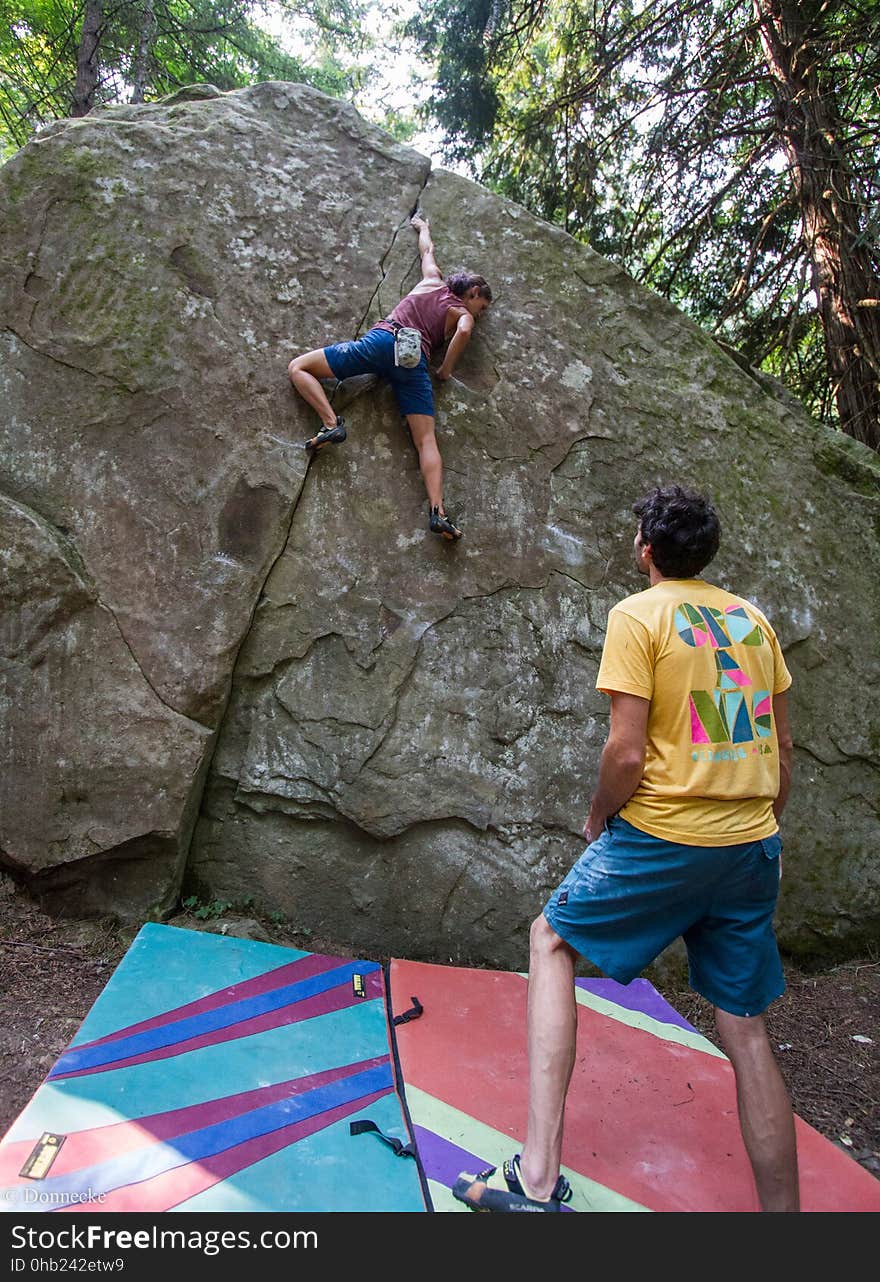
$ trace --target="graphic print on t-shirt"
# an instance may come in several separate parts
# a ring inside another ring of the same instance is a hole
[[[722,611],[712,607],[682,603],[675,613],[675,624],[678,635],[684,643],[695,648],[706,645],[715,650],[716,685],[711,690],[692,690],[689,695],[692,744],[721,743],[743,744],[772,736],[770,690],[754,689],[752,680],[729,653],[734,645],[753,647],[765,645],[762,629],[741,606],[732,606]]]

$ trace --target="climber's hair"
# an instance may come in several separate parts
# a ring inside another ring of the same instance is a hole
[[[492,302],[492,291],[487,281],[480,275],[470,273],[462,270],[451,274],[445,278],[445,283],[452,293],[461,298],[473,287],[478,287],[478,296]]]
[[[716,512],[710,501],[694,491],[673,485],[665,488],[657,487],[633,505],[632,511],[640,520],[639,528],[643,543],[650,544],[653,563],[665,578],[694,578],[716,555],[720,542],[720,523]]]

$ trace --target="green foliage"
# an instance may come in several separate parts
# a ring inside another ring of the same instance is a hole
[[[266,921],[275,926],[285,925],[287,921],[285,914],[277,909],[269,910],[257,904],[253,895],[248,895],[240,900],[228,901],[224,899],[203,897],[198,893],[192,893],[181,899],[181,908],[198,920],[214,920],[230,913],[242,914]],[[303,927],[298,933],[306,938],[310,937],[312,931]]]
[[[189,84],[205,82],[224,90],[273,79],[307,82],[337,97],[352,92],[364,78],[357,61],[365,46],[359,23],[363,7],[359,0],[305,0],[301,3],[228,0],[118,0],[104,4],[96,62],[97,80],[92,105],[130,101],[133,96],[152,101]],[[0,0],[0,158],[5,159],[46,123],[71,114],[85,7],[83,0]],[[303,56],[290,55],[258,23],[266,14],[287,15],[301,39]]]
[[[418,121],[412,113],[403,112],[393,108],[389,108],[381,116],[377,123],[400,143],[409,144],[418,133],[420,126]]]
[[[212,920],[222,916],[234,906],[231,901],[216,899],[204,903],[195,895],[190,895],[182,901],[182,906],[196,918],[200,920]]]
[[[492,137],[499,105],[491,68],[491,45],[486,39],[494,9],[504,7],[493,0],[452,0],[444,4],[429,4],[408,26],[408,31],[419,43],[424,56],[437,60],[436,90],[427,105],[447,129],[450,155],[458,159],[471,155],[473,149]]]
[[[783,101],[766,62],[754,0],[452,0],[433,0],[409,26],[409,34],[436,65],[435,89],[425,109],[445,128],[447,159],[466,163],[474,177],[591,244],[767,370],[779,375],[822,417],[833,418],[834,408],[822,327],[816,322],[812,267],[804,234],[802,193],[783,139]],[[814,108],[849,189],[840,196],[856,219],[857,235],[842,234],[843,247],[864,250],[877,274],[880,140],[880,3],[876,0],[780,0],[788,58],[801,57]]]

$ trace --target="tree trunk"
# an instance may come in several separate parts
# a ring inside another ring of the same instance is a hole
[[[132,80],[133,88],[131,102],[136,103],[143,103],[148,74],[148,61],[156,27],[156,21],[154,9],[154,0],[142,0],[142,12],[137,49],[132,69]]]
[[[72,117],[81,117],[87,114],[93,106],[98,80],[98,52],[103,15],[103,0],[86,0],[79,47],[77,53],[77,72],[70,113]]]
[[[812,7],[797,0],[753,0],[761,45],[776,88],[776,113],[779,135],[790,162],[795,191],[801,209],[804,239],[812,269],[812,284],[823,329],[829,375],[843,431],[880,451],[880,284],[869,251],[861,236],[854,186],[845,155],[846,142],[831,87],[821,82],[814,41],[808,46],[805,37]]]

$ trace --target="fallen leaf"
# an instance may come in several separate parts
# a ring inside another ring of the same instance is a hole
[[[852,1036],[852,1040],[864,1044],[873,1044],[873,1039],[867,1036],[858,1034]]]

